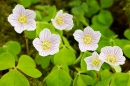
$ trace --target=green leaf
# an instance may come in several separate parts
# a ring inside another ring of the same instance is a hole
[[[88,0],[87,2],[89,6],[89,12],[87,14],[88,17],[90,17],[94,14],[98,12],[100,9],[100,7],[97,1],[98,0]]]
[[[71,45],[70,45],[68,40],[63,36],[62,37],[63,41],[66,47],[75,53],[76,53],[76,52]]]
[[[102,71],[99,76],[101,76],[101,81],[96,84],[96,86],[108,86],[112,77],[112,73],[107,69],[106,69]]]
[[[4,45],[4,46],[7,51],[13,54],[18,55],[20,53],[21,49],[21,47],[19,43],[15,41],[10,41],[8,42]]]
[[[36,17],[35,20],[38,21],[42,21],[42,16],[40,11],[36,10],[35,13],[36,13]]]
[[[107,77],[112,76],[112,74],[108,69],[104,69],[106,70],[103,70],[100,74],[102,80],[106,79]]]
[[[84,1],[81,5],[81,7],[84,11],[84,12],[88,13],[89,12],[89,8],[87,3],[85,2]]]
[[[57,69],[53,71],[45,78],[45,80],[47,84],[47,86],[70,86],[71,82],[71,78],[68,73],[67,74],[64,70],[58,69]]]
[[[0,86],[30,86],[28,81],[26,77],[16,70],[13,70],[9,72],[2,76],[2,78],[0,80]]]
[[[39,0],[31,0],[32,3],[35,4],[39,2]]]
[[[32,31],[25,31],[26,36],[30,39],[32,39],[36,38],[36,30]]]
[[[36,35],[39,36],[39,34],[43,29],[48,28],[51,32],[55,32],[55,30],[53,26],[51,26],[53,25],[46,22],[37,22]]]
[[[55,16],[56,12],[56,7],[54,6],[49,6],[46,10],[45,8],[46,13],[45,11],[46,15],[43,19],[43,21],[48,22],[49,21]]]
[[[111,81],[111,82],[110,86],[130,86],[130,75],[127,73],[115,73]]]
[[[112,66],[116,72],[121,72],[122,70],[120,66],[119,65],[117,66]]]
[[[31,57],[26,55],[22,55],[19,60],[17,67],[19,69],[23,72],[29,76],[34,77],[32,78],[37,78],[41,76],[42,75],[40,71],[36,69],[36,65],[34,61]]]
[[[124,36],[128,39],[130,40],[130,35],[129,37],[130,31],[130,29],[126,29],[124,33]]]
[[[25,7],[25,8],[30,7],[31,3],[31,0],[19,0],[19,3]]]
[[[107,10],[101,10],[98,15],[98,19],[99,21],[100,22],[105,25],[107,26],[111,26],[111,25],[113,22],[113,18],[111,12]]]
[[[125,45],[123,49],[124,54],[129,58],[130,58],[130,51],[129,53],[130,49],[130,43],[129,45]]]
[[[74,78],[73,86],[83,86],[92,85],[93,83],[93,78],[87,75],[79,74],[80,75],[76,75],[75,80]],[[86,80],[87,80],[87,81],[86,82]]]
[[[80,6],[81,2],[80,0],[74,0],[68,3],[70,4],[67,5],[72,6]]]
[[[8,52],[3,52],[5,53],[0,54],[0,70],[4,70],[10,68],[15,67],[15,60],[12,54]]]
[[[114,45],[119,46],[123,49],[125,46],[130,44],[130,41],[126,39],[114,39],[113,41]]]
[[[36,63],[40,65],[42,65],[40,66],[44,69],[47,68],[50,62],[50,58],[52,58],[52,56],[45,56],[45,57],[38,55],[37,60],[36,58]]]
[[[101,7],[103,8],[107,8],[112,6],[114,2],[114,0],[100,0]]]
[[[65,47],[64,46],[61,50],[60,48],[60,51],[54,55],[54,63],[56,64],[60,64],[64,63],[68,65],[70,65],[75,61],[76,57],[74,52],[70,50]]]
[[[84,15],[84,11],[81,6],[75,6],[77,7],[73,7],[71,10],[72,14],[77,15]]]
[[[4,52],[6,52],[6,50],[2,47],[0,47],[0,54]]]
[[[109,84],[111,80],[112,76],[108,76],[108,77],[102,80],[95,85],[97,86],[109,86]]]

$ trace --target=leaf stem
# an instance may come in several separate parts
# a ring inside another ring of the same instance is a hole
[[[82,51],[80,55],[74,62],[73,65],[77,64],[81,59],[84,54]]]
[[[25,32],[24,30],[24,34],[26,45],[26,49],[27,55],[29,55],[29,51],[28,42],[28,38],[25,33]]]

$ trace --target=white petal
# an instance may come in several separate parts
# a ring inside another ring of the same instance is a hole
[[[91,27],[87,26],[84,30],[85,35],[90,34],[90,35],[94,34],[94,31]]]
[[[12,14],[11,13],[8,17],[8,22],[13,26],[17,26],[19,24],[17,18],[18,17]]]
[[[93,41],[93,43],[98,43],[100,39],[101,35],[102,34],[98,31],[94,31],[96,32],[92,35]]]
[[[71,30],[73,28],[74,24],[69,25],[68,28],[67,26],[65,30]]]
[[[94,57],[90,56],[85,58],[84,57],[84,61],[87,63],[85,64],[90,63],[91,63],[93,58]]]
[[[18,4],[18,6],[17,4],[13,10],[13,14],[16,15],[24,14],[25,12],[25,8],[21,5]]]
[[[50,55],[49,54],[49,53],[45,51],[39,51],[39,55],[44,56]]]
[[[33,11],[28,9],[25,10],[25,16],[26,14],[27,18],[31,19],[35,19],[36,15],[37,14]]]
[[[17,25],[19,26],[15,26],[14,29],[17,33],[21,33],[25,30],[23,25]]]
[[[121,48],[117,46],[114,46],[113,49],[113,54],[119,57],[122,56],[123,56],[123,52]]]
[[[93,52],[92,55],[94,57],[99,57],[98,53],[97,52]]]
[[[85,46],[87,50],[94,51],[98,48],[98,44],[89,44],[91,45],[87,45]]]
[[[41,43],[42,43],[39,38],[35,38],[33,41],[33,45],[37,51],[43,51],[42,46],[41,48]]]
[[[60,15],[62,15],[63,11],[64,10],[59,10],[56,15],[55,18],[59,16]]]
[[[29,31],[32,31],[36,29],[36,24],[35,20],[29,20],[27,24],[25,25],[25,29]]]
[[[84,35],[83,31],[81,30],[76,30],[73,35],[75,40],[79,42],[81,42]]]
[[[56,24],[54,19],[51,19],[52,23],[56,29],[61,30],[66,29],[64,28],[60,28],[60,26]]]
[[[85,45],[81,43],[79,43],[79,48],[81,52],[86,52],[87,50]]]
[[[52,46],[52,48],[50,50],[50,55],[54,55],[55,53],[59,52],[59,46]]]
[[[60,36],[55,34],[51,34],[51,36],[49,40],[51,41],[53,45],[58,45],[59,47],[60,41]]]
[[[117,57],[117,63],[121,65],[123,65],[125,62],[126,58],[123,56],[119,56],[121,57]]]
[[[110,54],[112,54],[113,50],[111,46],[105,46],[107,47],[103,47],[101,50],[101,53],[103,53],[107,55]]]
[[[39,37],[42,42],[44,39],[49,39],[51,34],[50,30],[46,28],[44,29],[40,32],[40,36]]]

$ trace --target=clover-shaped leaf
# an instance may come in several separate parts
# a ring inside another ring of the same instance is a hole
[[[65,64],[70,65],[75,61],[76,57],[74,52],[65,47],[64,46],[61,50],[60,48],[60,51],[54,55],[54,63],[56,64],[60,64],[64,63]]]
[[[45,78],[45,80],[47,84],[47,86],[70,86],[71,82],[71,78],[68,73],[67,74],[64,70],[60,69],[57,69],[53,71]]]
[[[41,76],[42,75],[40,71],[36,69],[36,65],[34,61],[31,57],[26,55],[22,55],[19,60],[17,67],[19,69],[23,72],[29,76],[34,77],[32,78],[37,78]]]
[[[15,67],[15,60],[12,54],[8,52],[3,52],[5,53],[0,54],[0,70],[4,70],[12,67]]]
[[[27,81],[26,77],[16,70],[13,70],[9,72],[2,76],[2,78],[0,80],[0,86],[30,86],[28,80]]]

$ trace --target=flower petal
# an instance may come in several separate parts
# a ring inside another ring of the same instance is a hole
[[[40,33],[40,37],[39,37],[42,42],[45,38],[46,39],[50,38],[51,33],[49,29],[47,28],[43,29]]]
[[[36,29],[36,21],[34,20],[29,20],[27,24],[25,25],[25,29],[29,31],[32,31]]]
[[[25,8],[21,5],[18,4],[18,6],[17,4],[13,10],[13,14],[16,15],[24,14],[25,12]]]
[[[23,25],[17,25],[19,26],[15,26],[14,29],[17,33],[21,33],[25,30]]]
[[[94,33],[93,29],[91,27],[87,26],[84,30],[84,34],[87,35],[88,34],[93,35]]]
[[[59,45],[60,43],[60,36],[55,34],[51,34],[51,36],[49,40],[51,41],[53,45]]]
[[[26,14],[27,18],[31,19],[35,19],[36,15],[37,14],[33,11],[28,9],[25,10],[25,16]]]
[[[17,26],[19,24],[17,20],[17,17],[15,15],[11,14],[8,16],[8,22],[13,26]]]
[[[81,43],[79,43],[79,48],[81,52],[86,52],[87,50],[85,45]]]
[[[82,36],[83,38],[84,34],[82,30],[76,30],[73,35],[75,40],[79,42],[83,41],[82,40]]]
[[[101,35],[102,34],[98,31],[94,31],[96,32],[92,35],[93,41],[91,42],[95,43],[98,43],[100,39]]]
[[[41,43],[42,43],[39,38],[35,38],[33,41],[33,45],[37,51],[43,51],[42,46],[41,48]]]

